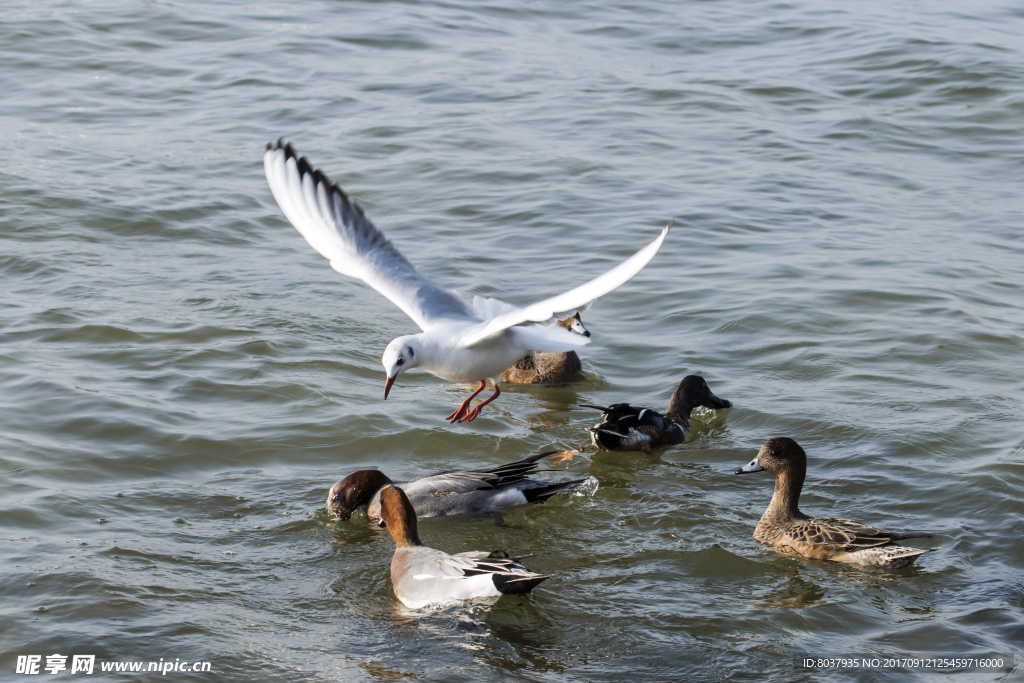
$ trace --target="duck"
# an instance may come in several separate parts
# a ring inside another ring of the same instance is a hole
[[[895,545],[896,541],[914,538],[931,538],[929,533],[897,533],[868,526],[848,519],[809,517],[799,510],[798,503],[806,472],[806,453],[796,441],[787,437],[777,437],[766,440],[757,455],[750,463],[736,470],[735,474],[766,471],[775,477],[775,488],[771,502],[755,529],[754,538],[761,543],[805,558],[889,568],[901,568],[913,564],[918,557],[937,548],[924,549]]]
[[[690,426],[690,414],[695,407],[701,406],[717,410],[731,407],[732,403],[713,394],[702,376],[688,375],[683,378],[675,389],[667,409],[663,415],[650,408],[635,407],[627,403],[617,403],[607,407],[585,404],[580,406],[602,411],[602,420],[593,427],[587,427],[596,450],[615,451],[638,450],[649,453],[655,448],[682,443]]]
[[[495,598],[507,594],[526,594],[552,575],[530,572],[520,561],[524,557],[512,557],[504,550],[468,552],[451,555],[424,545],[418,535],[416,511],[402,488],[389,483],[380,492],[381,515],[396,545],[390,569],[394,593],[401,603],[411,609],[481,598]]]
[[[405,482],[399,482],[420,518],[453,515],[498,512],[529,503],[542,502],[556,494],[583,485],[589,478],[553,483],[530,479],[528,475],[539,472],[537,461],[560,452],[550,451],[492,468],[475,470],[455,470],[436,472]],[[382,520],[380,494],[385,487],[396,483],[379,470],[360,470],[347,476],[332,486],[327,497],[327,510],[344,520],[348,520],[353,511],[365,506],[370,519],[380,524]]]
[[[546,352],[532,351],[501,374],[500,379],[504,384],[564,384],[585,380],[581,362],[577,353],[571,350],[566,352]],[[591,334],[582,323],[579,312],[556,323],[560,326],[585,337],[590,337]]]

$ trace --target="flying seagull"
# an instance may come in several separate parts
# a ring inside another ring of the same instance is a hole
[[[423,277],[363,213],[362,209],[325,175],[296,154],[291,145],[281,140],[267,145],[263,163],[270,188],[284,215],[318,253],[325,257],[337,272],[362,280],[404,311],[423,332],[399,337],[388,344],[381,360],[386,371],[385,400],[400,373],[418,367],[446,380],[456,382],[479,382],[479,386],[447,419],[454,423],[476,419],[482,407],[500,396],[500,374],[530,351],[563,352],[589,344],[590,338],[556,325],[556,320],[587,308],[591,302],[621,286],[639,272],[656,254],[671,227],[671,220],[655,239],[613,269],[568,292],[520,308],[496,299],[475,297],[470,306],[459,295]],[[470,403],[485,387],[487,377],[494,382],[494,393],[471,410]]]

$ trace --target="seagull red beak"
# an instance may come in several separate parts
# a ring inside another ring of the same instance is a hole
[[[387,378],[385,386],[384,398],[387,400],[388,395],[397,377],[397,376]]]

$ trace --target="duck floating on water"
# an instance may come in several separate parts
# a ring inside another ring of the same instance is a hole
[[[627,403],[619,403],[604,407],[585,404],[580,405],[603,411],[601,423],[586,429],[591,433],[592,443],[596,449],[610,451],[639,450],[649,454],[655,448],[683,443],[690,425],[690,414],[694,408],[701,406],[717,410],[731,407],[731,402],[717,397],[710,391],[704,378],[696,375],[688,375],[682,379],[672,395],[668,408],[663,415],[649,408],[634,407]]]
[[[937,548],[923,549],[894,545],[896,541],[914,538],[930,538],[931,534],[917,533],[905,534],[892,532],[868,526],[844,518],[812,518],[802,513],[797,506],[806,473],[806,453],[793,439],[784,437],[770,438],[764,443],[756,457],[747,465],[736,470],[736,474],[765,471],[776,477],[775,490],[770,504],[756,527],[754,538],[760,543],[811,559],[826,560],[879,567],[898,568],[910,565],[920,556]]]
[[[558,352],[544,352],[532,351],[514,365],[502,373],[501,382],[508,384],[565,384],[585,380],[580,359],[576,351]],[[592,334],[585,328],[578,312],[571,317],[558,321],[557,325],[589,338]]]
[[[512,557],[503,550],[458,553],[451,555],[424,545],[418,536],[416,512],[403,489],[387,484],[380,493],[382,517],[396,544],[396,548],[391,564],[391,577],[395,595],[406,607],[414,609],[472,599],[498,597],[505,594],[525,594],[551,576],[531,572],[519,562],[523,557]]]
[[[432,473],[407,482],[393,482],[380,470],[360,470],[349,475],[332,486],[327,496],[327,510],[344,520],[348,520],[353,511],[365,506],[370,519],[378,522],[382,521],[380,494],[385,487],[393,484],[402,488],[419,518],[464,514],[498,512],[529,503],[542,502],[558,493],[572,489],[588,482],[589,478],[547,484],[527,476],[539,471],[538,460],[560,452],[551,451],[489,469],[471,470],[455,470]]]

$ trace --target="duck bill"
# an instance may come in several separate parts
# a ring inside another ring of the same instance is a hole
[[[340,503],[334,502],[330,499],[328,499],[327,509],[329,513],[337,517],[343,521],[348,521],[352,515],[352,510],[346,508]]]
[[[732,405],[730,401],[718,397],[709,391],[708,401],[704,405],[709,408],[717,410],[719,409],[730,408]]]
[[[764,471],[764,468],[760,465],[759,460],[756,456],[751,462],[746,465],[735,470],[734,474],[740,474]]]
[[[397,376],[390,377],[387,378],[385,386],[384,399],[387,400],[390,391],[396,380]]]

